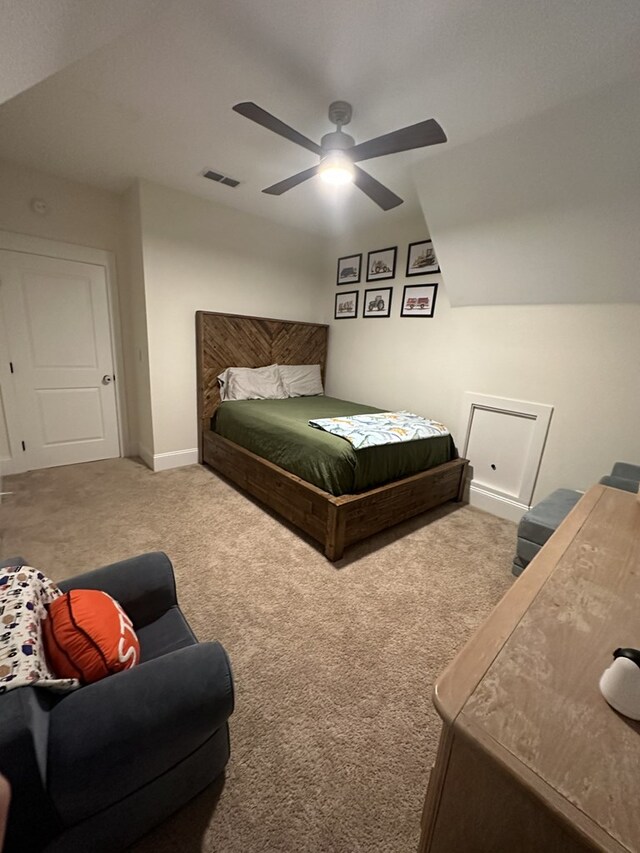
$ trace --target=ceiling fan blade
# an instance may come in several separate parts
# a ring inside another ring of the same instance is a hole
[[[263,190],[264,193],[275,195],[280,195],[285,192],[316,175],[319,168],[319,164],[281,181]]]
[[[363,170],[356,166],[354,179],[355,185],[384,210],[389,210],[403,203],[402,199]]]
[[[446,134],[435,119],[429,119],[411,126],[368,140],[349,149],[349,155],[354,162],[370,159],[389,154],[447,142]]]
[[[317,154],[321,153],[320,146],[252,102],[242,102],[233,106],[234,111],[287,139]]]

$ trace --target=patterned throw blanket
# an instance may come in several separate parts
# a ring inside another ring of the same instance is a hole
[[[309,421],[309,425],[345,439],[351,443],[355,450],[376,446],[410,441],[438,436],[450,435],[448,429],[442,424],[405,411],[355,415],[348,417],[323,418]]]
[[[41,572],[32,567],[19,565],[0,569],[0,624],[2,631],[0,638],[0,695],[12,689],[25,686],[47,687],[55,691],[67,691],[80,687],[80,681],[72,678],[57,678],[50,668],[45,656],[42,638],[42,620],[47,618],[46,606],[62,595],[60,589]]]

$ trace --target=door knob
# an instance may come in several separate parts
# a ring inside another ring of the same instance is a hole
[[[106,374],[102,377],[102,384],[107,385],[111,383],[113,378],[114,378],[112,375]]]

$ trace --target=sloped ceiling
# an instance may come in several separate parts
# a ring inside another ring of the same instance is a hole
[[[51,61],[31,70],[33,79],[85,49],[93,51],[0,107],[0,156],[120,193],[136,175],[315,232],[332,233],[421,209],[410,169],[417,163],[513,123],[611,83],[635,71],[640,53],[640,4],[635,0],[542,0],[536,3],[515,3],[511,0],[397,0],[391,4],[364,0],[324,0],[319,4],[292,0],[189,0],[152,4],[145,25],[113,37],[133,2],[70,1],[56,6],[67,14],[51,22],[37,17],[21,40],[32,60],[40,49]],[[262,195],[261,188],[316,163],[315,156],[236,115],[230,107],[239,100],[253,100],[316,141],[331,128],[326,115],[329,102],[339,97],[351,101],[355,110],[349,130],[358,142],[432,116],[441,122],[451,141],[426,152],[411,152],[370,161],[366,168],[406,200],[400,208],[385,214],[353,187],[331,194],[316,178],[280,197]],[[200,174],[207,166],[242,181],[236,191],[204,181]],[[79,6],[87,10],[86,35],[74,34]],[[110,31],[108,43],[96,49],[89,36]],[[13,68],[14,86],[22,87],[30,75],[19,76]],[[49,6],[16,0],[10,7]]]
[[[480,139],[443,151],[439,158],[419,164],[414,171],[415,182],[437,250],[451,305],[587,303],[640,303],[640,242],[637,235],[640,224],[640,161],[637,150],[640,137],[640,74],[499,130]]]
[[[144,23],[152,11],[158,12],[166,3],[152,0],[3,0],[0,10],[0,105],[76,61]]]

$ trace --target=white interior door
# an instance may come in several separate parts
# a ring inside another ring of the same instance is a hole
[[[13,436],[24,449],[24,469],[43,468],[115,457],[120,454],[106,271],[102,266],[17,252],[0,251],[0,296],[8,342],[18,415],[14,420],[13,432],[20,429],[21,437]]]

